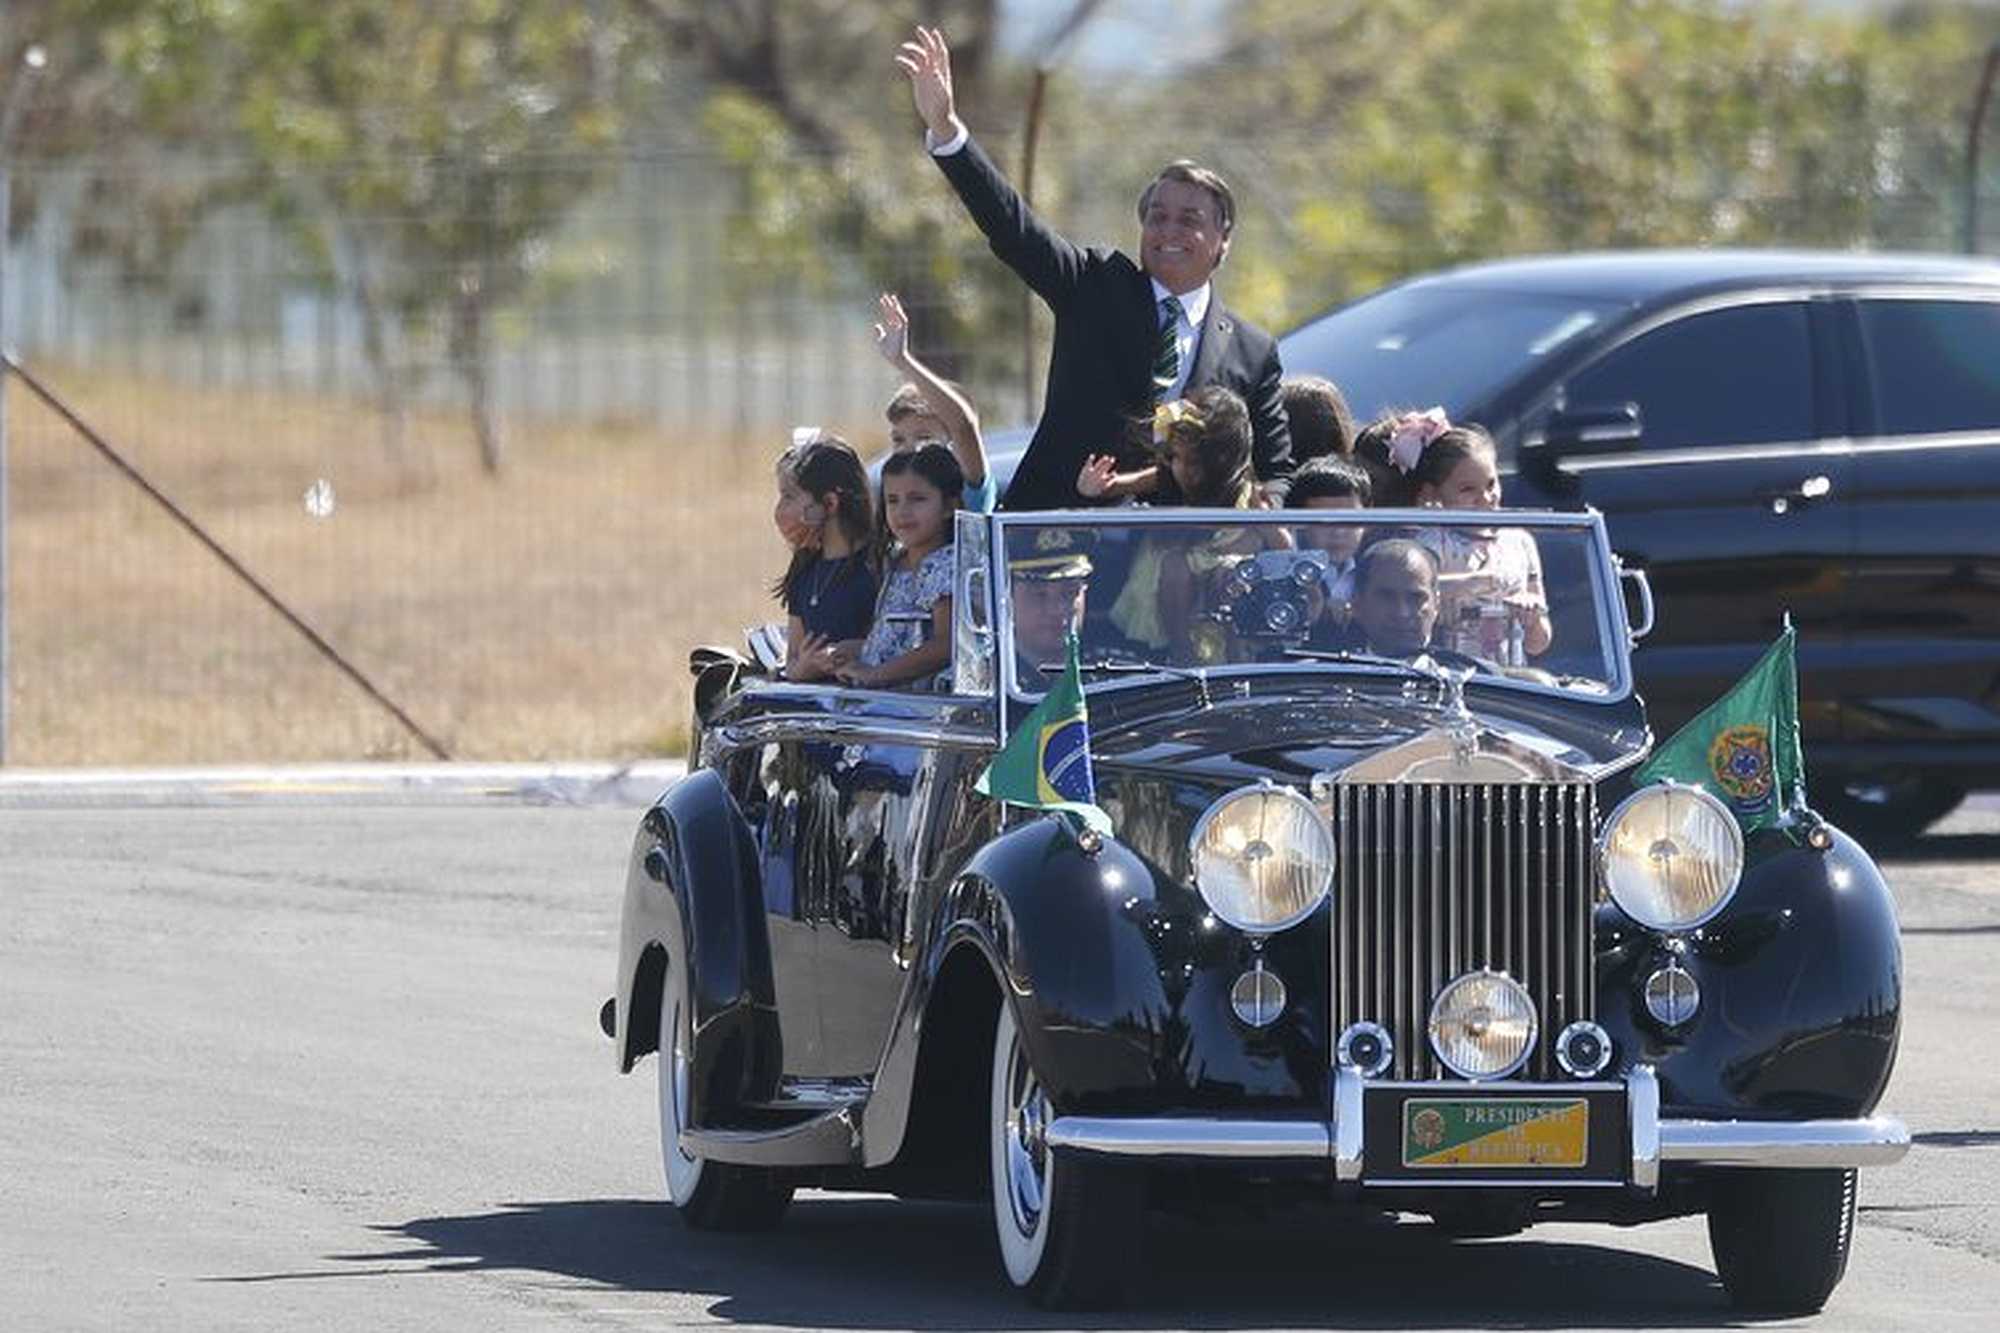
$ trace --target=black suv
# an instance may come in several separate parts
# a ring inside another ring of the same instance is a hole
[[[1280,342],[1287,373],[1321,373],[1340,385],[1361,421],[1392,407],[1444,406],[1454,419],[1483,422],[1500,443],[1508,506],[1599,509],[1625,562],[1645,570],[1660,604],[1660,626],[1633,659],[1655,729],[1662,738],[1726,688],[1776,635],[1787,611],[1799,626],[1802,715],[1815,805],[1860,835],[1912,834],[1949,811],[1971,787],[2000,786],[2000,264],[1940,257],[1786,252],[1703,251],[1588,254],[1480,264],[1404,281],[1298,327]]]

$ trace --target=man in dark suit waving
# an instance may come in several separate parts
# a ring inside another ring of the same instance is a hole
[[[1051,307],[1056,325],[1043,415],[1005,496],[1006,509],[1056,508],[1084,504],[1075,484],[1085,461],[1096,454],[1127,455],[1135,427],[1145,432],[1155,406],[1211,384],[1232,388],[1246,400],[1253,425],[1253,468],[1270,493],[1280,493],[1292,469],[1289,432],[1280,399],[1281,368],[1273,338],[1224,309],[1210,279],[1227,252],[1234,223],[1234,199],[1219,176],[1188,161],[1169,164],[1139,197],[1140,253],[1137,262],[1121,251],[1078,247],[1037,218],[969,133],[955,113],[948,49],[941,32],[920,27],[895,58],[910,80],[930,151],[993,249]],[[1160,485],[1170,493],[1172,480],[1161,468]]]

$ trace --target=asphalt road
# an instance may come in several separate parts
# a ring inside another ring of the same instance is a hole
[[[621,1079],[594,1019],[613,972],[618,894],[635,812],[618,807],[248,805],[220,808],[32,808],[0,808],[0,1329],[647,1329],[683,1325],[864,1329],[1077,1327],[1024,1308],[999,1279],[983,1210],[807,1194],[776,1236],[728,1239],[686,1232],[658,1197],[652,1062]],[[1084,1326],[1130,1328],[1618,1327],[1731,1325],[1698,1219],[1631,1229],[1547,1225],[1510,1240],[1441,1245],[1421,1226],[1334,1227],[1311,1211],[1203,1226],[1160,1220],[1148,1234],[1149,1295],[1136,1310]],[[1985,797],[1887,870],[1903,906],[1908,974],[1903,1054],[1888,1102],[1918,1136],[1906,1163],[1865,1175],[1853,1264],[1817,1328],[1945,1330],[2000,1327],[2000,1069],[1990,1041],[2000,986],[2000,801]]]

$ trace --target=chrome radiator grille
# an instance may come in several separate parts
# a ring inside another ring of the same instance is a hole
[[[1426,1027],[1431,998],[1454,976],[1482,967],[1505,972],[1529,988],[1541,1019],[1536,1048],[1520,1076],[1539,1079],[1559,1078],[1551,1043],[1566,1023],[1593,1016],[1592,946],[1594,792],[1590,785],[1334,784],[1330,799],[1339,857],[1333,914],[1332,978],[1336,1034],[1355,1021],[1370,1020],[1390,1030],[1396,1057],[1390,1076],[1405,1079],[1452,1078],[1430,1051]]]

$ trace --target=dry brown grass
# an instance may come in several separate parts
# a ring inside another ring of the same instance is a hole
[[[782,555],[769,518],[773,441],[680,441],[634,425],[511,427],[509,469],[496,481],[480,474],[464,420],[444,413],[411,420],[402,461],[389,457],[376,415],[365,405],[295,396],[192,390],[139,379],[41,368],[42,377],[459,759],[619,758],[678,752],[690,706],[686,651],[698,642],[740,643],[743,626],[775,615],[765,588]],[[16,381],[10,386],[10,764],[149,764],[427,757],[412,738]],[[338,504],[329,518],[310,517],[301,496],[320,477],[332,483]]]

